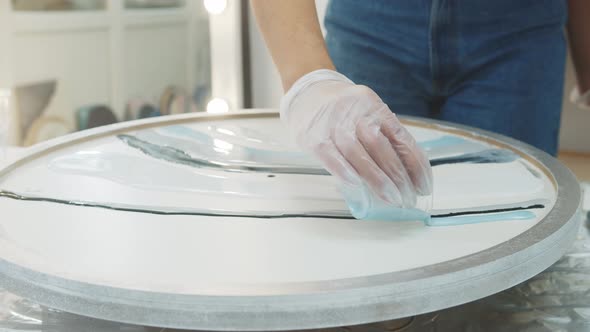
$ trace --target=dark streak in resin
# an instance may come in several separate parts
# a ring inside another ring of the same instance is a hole
[[[252,166],[227,164],[194,158],[182,150],[167,146],[162,146],[142,140],[131,135],[122,135],[116,136],[129,146],[137,149],[149,156],[154,158],[188,166],[197,167],[205,167],[235,172],[259,172],[268,173],[291,174],[324,175],[330,175],[326,170],[322,169],[291,167],[287,166],[283,167]]]
[[[509,212],[523,210],[537,209],[541,209],[545,207],[543,204],[537,204],[524,207],[519,207],[503,208],[493,209],[481,211],[468,211],[454,212],[443,214],[433,215],[430,217],[435,218],[451,217],[468,215],[483,214],[489,214],[494,213]]]
[[[129,146],[139,150],[143,153],[153,158],[187,166],[220,169],[227,171],[238,172],[257,172],[283,174],[330,175],[325,169],[315,168],[291,167],[254,166],[227,164],[192,157],[184,151],[168,146],[163,146],[143,140],[131,135],[122,134],[116,136]],[[429,161],[432,167],[450,164],[465,163],[504,163],[513,161],[517,159],[518,155],[508,150],[498,149],[490,149],[456,156],[433,159]]]
[[[59,199],[40,197],[31,197],[25,196],[9,191],[0,190],[0,197],[24,201],[46,202],[74,206],[100,208],[119,211],[130,212],[143,213],[159,215],[177,215],[198,216],[221,217],[253,218],[266,219],[297,218],[312,218],[335,219],[354,220],[354,217],[348,215],[308,214],[304,213],[298,214],[246,214],[223,212],[192,212],[152,210],[136,208],[119,207],[105,204],[95,203],[80,201],[72,201]],[[488,210],[455,212],[443,214],[432,215],[431,218],[440,218],[469,215],[486,214],[524,210],[537,209],[541,209],[545,207],[542,203],[524,207],[501,208]]]
[[[511,151],[502,149],[490,149],[461,155],[442,158],[435,159],[429,160],[432,167],[448,164],[467,163],[473,163],[477,164],[486,163],[504,163],[511,162],[517,159],[518,155]]]
[[[44,202],[75,206],[86,207],[100,208],[119,211],[130,212],[143,213],[159,215],[185,215],[219,217],[261,218],[262,219],[299,218],[319,218],[342,219],[354,219],[352,216],[340,215],[304,214],[251,214],[253,215],[227,212],[194,212],[172,211],[167,211],[125,207],[119,207],[111,205],[81,201],[71,201],[67,200],[41,197],[31,197],[25,196],[12,192],[1,190],[0,193],[0,197],[8,198],[12,199],[25,201]]]

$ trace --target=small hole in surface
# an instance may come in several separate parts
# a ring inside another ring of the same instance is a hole
[[[267,176],[267,177],[272,178],[276,177],[275,176],[274,174],[270,174],[268,175]]]

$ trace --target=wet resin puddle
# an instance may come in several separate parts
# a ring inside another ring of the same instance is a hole
[[[282,151],[244,145],[243,142],[264,143],[260,133],[248,131],[250,137],[241,137],[232,131],[212,126],[207,127],[208,133],[185,126],[167,126],[156,130],[152,129],[113,136],[126,147],[141,153],[132,153],[101,151],[81,151],[56,157],[48,163],[48,170],[66,175],[90,176],[139,189],[165,193],[170,191],[211,195],[223,194],[262,199],[279,197],[297,199],[296,194],[282,194],[272,192],[278,188],[261,186],[258,178],[246,179],[234,184],[236,180],[222,174],[260,174],[268,178],[281,174],[287,175],[318,176],[325,178],[330,174],[306,155],[298,151]],[[17,200],[45,202],[75,206],[164,215],[183,215],[271,219],[286,218],[309,218],[354,219],[348,211],[335,209],[311,209],[299,208],[294,210],[266,211],[256,208],[249,211],[232,211],[223,207],[195,209],[186,204],[182,207],[162,206],[154,204],[103,202],[93,199],[73,199],[69,197],[51,198],[49,194],[34,195],[35,190],[15,190],[9,187],[0,191],[0,197]],[[475,164],[505,164],[517,161],[520,157],[510,150],[497,148],[474,141],[451,135],[444,135],[433,139],[422,140],[417,143],[428,153],[432,167]],[[520,203],[491,205],[487,204],[476,204],[472,207],[436,211],[425,224],[433,226],[455,225],[506,220],[531,220],[537,216],[529,210],[546,208],[547,199],[515,200]],[[315,193],[316,197],[298,196],[321,202],[321,195]],[[174,177],[157,176],[168,172],[176,172]],[[127,170],[121,169],[122,164],[135,165]],[[281,148],[280,144],[274,143],[269,148]],[[210,133],[222,133],[221,137]],[[137,166],[141,168],[141,172],[136,171]]]

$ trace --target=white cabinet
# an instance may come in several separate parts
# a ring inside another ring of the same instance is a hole
[[[122,1],[116,0],[68,1],[78,7],[72,10],[18,10],[18,6],[31,3],[6,0],[0,0],[0,88],[12,91],[17,87],[43,81],[56,80],[56,91],[43,114],[62,118],[73,131],[76,127],[75,114],[77,109],[94,104],[108,105],[119,119],[123,119],[126,102],[137,97],[157,100],[167,86],[177,86],[191,95],[198,88],[208,91],[208,97],[220,97],[227,101],[231,109],[242,107],[242,46],[240,34],[241,1],[227,1],[225,10],[221,14],[211,15],[206,11],[202,1],[166,0],[175,5],[169,8],[136,8],[141,5],[158,1],[132,0]],[[22,141],[22,134],[16,125],[11,125],[10,143]],[[13,122],[19,118],[13,101],[10,115]]]

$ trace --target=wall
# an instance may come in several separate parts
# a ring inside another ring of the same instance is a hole
[[[255,20],[250,12],[250,24],[249,31],[251,47],[252,91],[252,99],[253,107],[258,108],[277,107],[281,96],[283,92],[278,74],[258,29]],[[590,153],[590,111],[585,111],[578,109],[568,101],[569,94],[575,83],[575,79],[571,64],[568,60],[565,94],[563,108],[561,133],[560,138],[560,149],[563,150]],[[316,0],[316,4],[318,8],[318,15],[323,18],[328,0]]]
[[[578,108],[569,101],[569,95],[575,85],[575,76],[572,64],[568,59],[566,74],[562,119],[560,137],[560,150],[565,151],[572,151],[577,152],[590,153],[590,110],[583,110]]]

